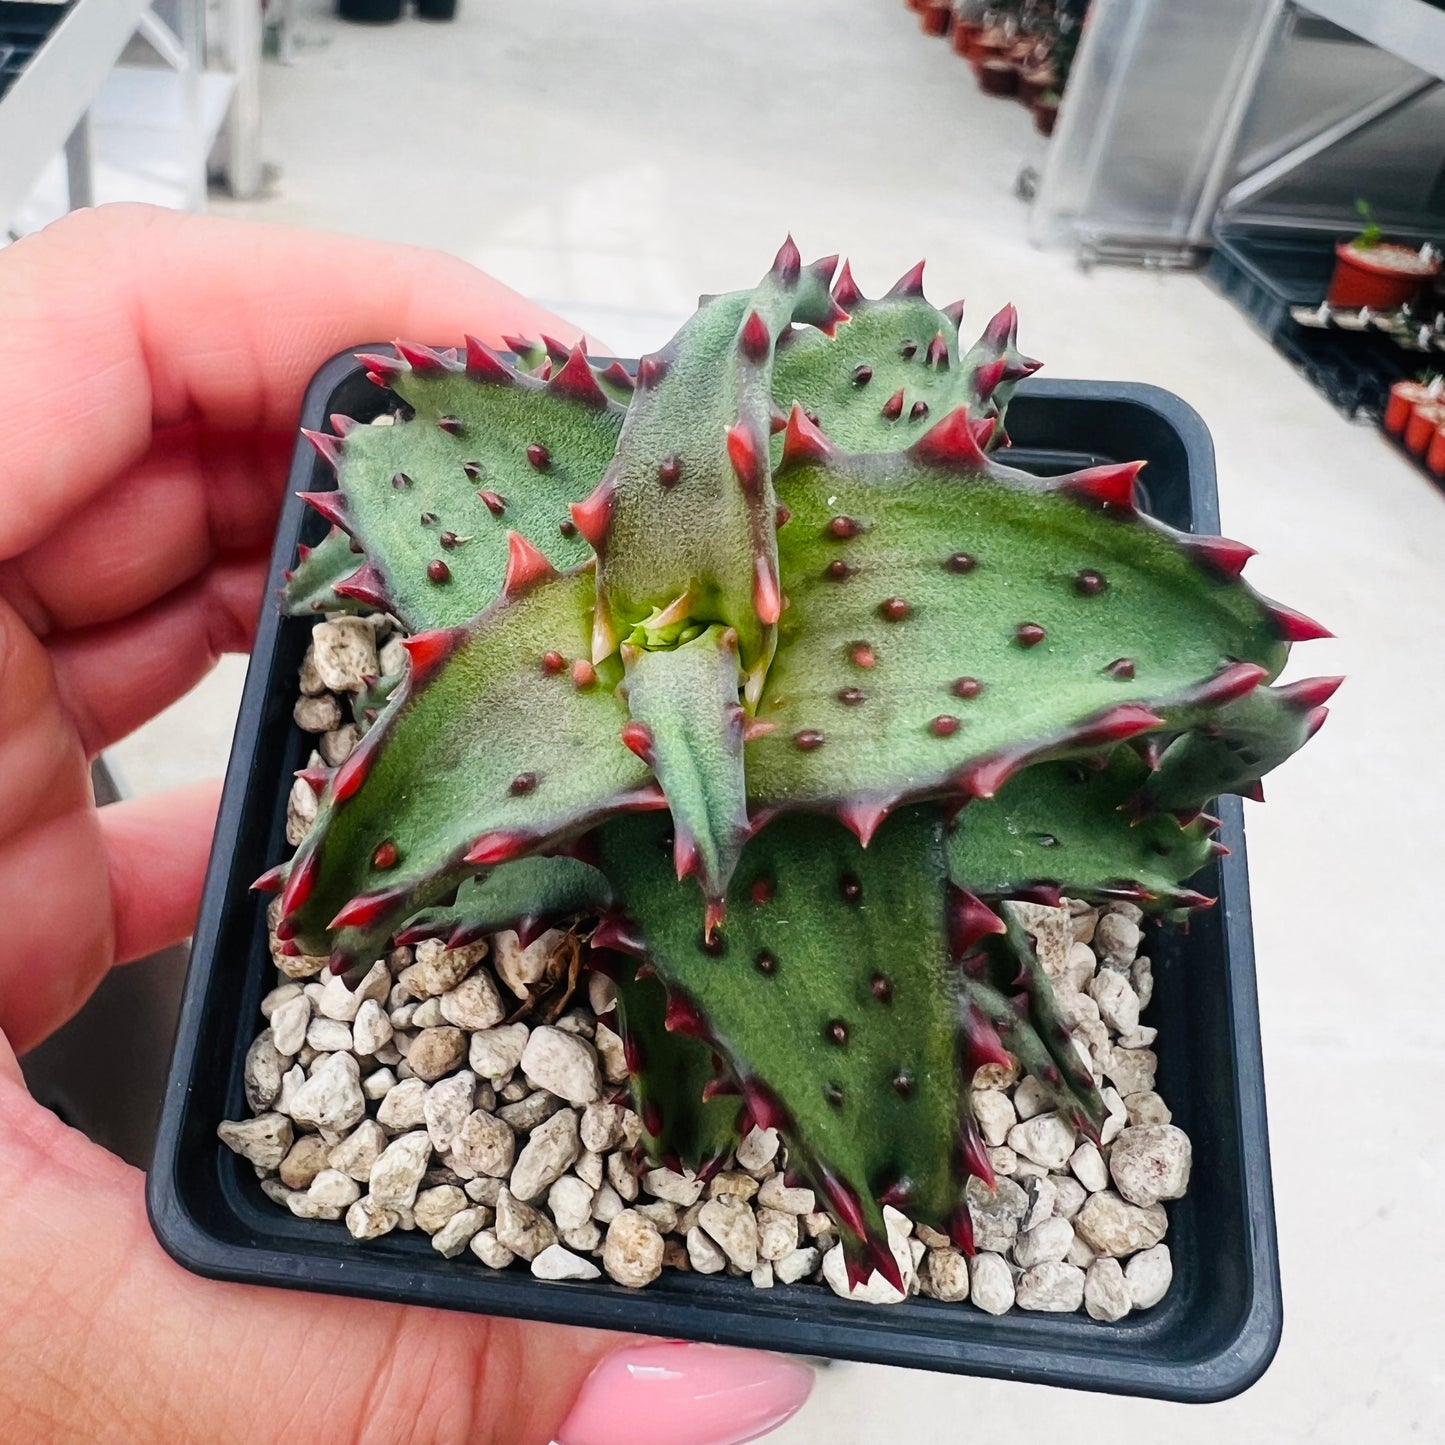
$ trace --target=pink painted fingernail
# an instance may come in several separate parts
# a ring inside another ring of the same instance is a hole
[[[599,1362],[586,1381],[554,1445],[738,1445],[770,1433],[799,1410],[812,1390],[813,1377],[810,1369],[777,1356],[745,1350],[676,1342],[644,1344],[620,1349]]]

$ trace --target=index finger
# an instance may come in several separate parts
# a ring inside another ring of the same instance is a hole
[[[135,206],[115,206],[73,214],[0,253],[0,310],[6,341],[0,353],[0,395],[12,403],[0,452],[0,560],[32,547],[146,453],[155,429],[192,420],[224,431],[281,430],[295,425],[303,388],[319,363],[349,345],[397,335],[442,342],[468,331],[498,343],[503,333],[546,327],[565,340],[579,333],[456,257],[413,247]]]

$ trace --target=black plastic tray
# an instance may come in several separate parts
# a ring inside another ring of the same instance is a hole
[[[308,743],[291,722],[295,680],[310,626],[266,608],[260,623],[237,726],[148,1187],[150,1217],[161,1243],[183,1266],[210,1277],[707,1341],[1195,1402],[1225,1399],[1252,1385],[1275,1354],[1282,1321],[1242,817],[1238,799],[1222,800],[1222,839],[1233,851],[1206,886],[1221,897],[1188,931],[1147,936],[1157,982],[1149,1021],[1159,1028],[1160,1087],[1195,1146],[1189,1197],[1169,1207],[1174,1282],[1162,1305],[1110,1326],[1083,1317],[1015,1313],[996,1319],[971,1307],[916,1298],[895,1307],[859,1306],[815,1285],[754,1290],[748,1281],[671,1272],[641,1293],[610,1283],[545,1283],[522,1271],[491,1272],[466,1259],[446,1262],[416,1235],[392,1234],[361,1246],[340,1225],[297,1220],[263,1197],[251,1167],[216,1141],[219,1120],[246,1116],[241,1067],[273,975],[267,952],[263,898],[247,890],[252,880],[284,853],[285,803],[293,769],[303,764]],[[1033,380],[1022,385],[1009,410],[1014,462],[1048,472],[1095,461],[1147,458],[1147,503],[1159,517],[1187,529],[1217,531],[1212,445],[1201,419],[1179,399],[1152,386]],[[321,429],[329,412],[373,416],[386,400],[348,354],[323,366],[306,393],[303,423]],[[283,511],[272,561],[272,581],[324,524],[291,495]],[[330,474],[302,442],[291,465],[291,492],[333,486]]]
[[[72,7],[71,3],[61,4],[24,3],[20,0],[6,0],[0,7],[0,97],[2,97]]]
[[[1346,416],[1380,425],[1392,384],[1433,364],[1438,356],[1405,350],[1393,337],[1372,328],[1361,331],[1304,327],[1290,315],[1294,306],[1318,306],[1327,292],[1334,266],[1333,238],[1288,233],[1242,234],[1226,233],[1219,237],[1207,271],[1208,279],[1250,317],[1281,353]]]
[[[1391,388],[1396,382],[1445,367],[1445,356],[1406,349],[1391,336],[1378,330],[1318,329],[1299,325],[1290,313],[1293,306],[1316,306],[1326,294],[1334,266],[1333,239],[1314,233],[1270,232],[1226,232],[1219,237],[1207,271],[1208,279],[1254,321],[1276,348],[1349,419],[1369,422],[1434,485],[1445,491],[1445,481],[1429,472],[1422,458],[1405,450],[1400,439],[1383,432],[1383,420]]]

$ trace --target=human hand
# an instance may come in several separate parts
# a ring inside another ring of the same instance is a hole
[[[89,759],[188,690],[224,651],[246,649],[251,639],[303,389],[318,364],[347,345],[399,334],[424,340],[569,328],[457,259],[414,249],[126,207],[77,214],[0,254],[0,749],[0,1140],[0,1409],[14,1438],[101,1441],[472,1441],[511,1445],[728,1445],[765,1433],[800,1408],[812,1380],[805,1368],[754,1353],[655,1342],[618,1348],[618,1336],[214,1283],[186,1274],[159,1250],[146,1223],[141,1176],[42,1109],[26,1094],[16,1058],[73,1015],[108,969],[186,936],[195,918],[218,792],[211,784],[95,809],[89,789]]]

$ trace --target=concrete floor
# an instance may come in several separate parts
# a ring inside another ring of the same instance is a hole
[[[1431,1202],[1442,1183],[1440,890],[1445,756],[1436,741],[1445,701],[1439,638],[1445,611],[1445,501],[1367,430],[1349,426],[1198,278],[1115,270],[1080,273],[1067,256],[1031,250],[1011,183],[1042,147],[1021,107],[984,98],[947,47],[922,37],[898,0],[753,0],[506,6],[464,1],[454,27],[346,28],[309,0],[299,10],[297,63],[265,73],[267,152],[280,174],[267,200],[218,210],[434,245],[456,252],[591,328],[624,354],[657,344],[692,307],[696,292],[749,284],[790,227],[806,255],[843,248],[866,290],[881,290],[922,253],[935,300],[966,294],[974,326],[1011,298],[1023,313],[1022,344],[1056,375],[1147,380],[1179,392],[1204,415],[1216,438],[1225,529],[1261,549],[1250,575],[1259,587],[1330,623],[1341,639],[1307,646],[1293,675],[1344,671],[1350,678],[1320,739],[1269,781],[1270,805],[1250,808],[1249,829],[1287,1319],[1280,1356],[1258,1387],[1223,1406],[1192,1408],[854,1366],[828,1370],[803,1415],[772,1438],[780,1442],[975,1441],[1022,1428],[1041,1438],[1350,1442],[1437,1437],[1445,1387],[1445,1248]],[[115,750],[131,787],[145,789],[221,768],[243,667],[228,663],[195,696]]]

